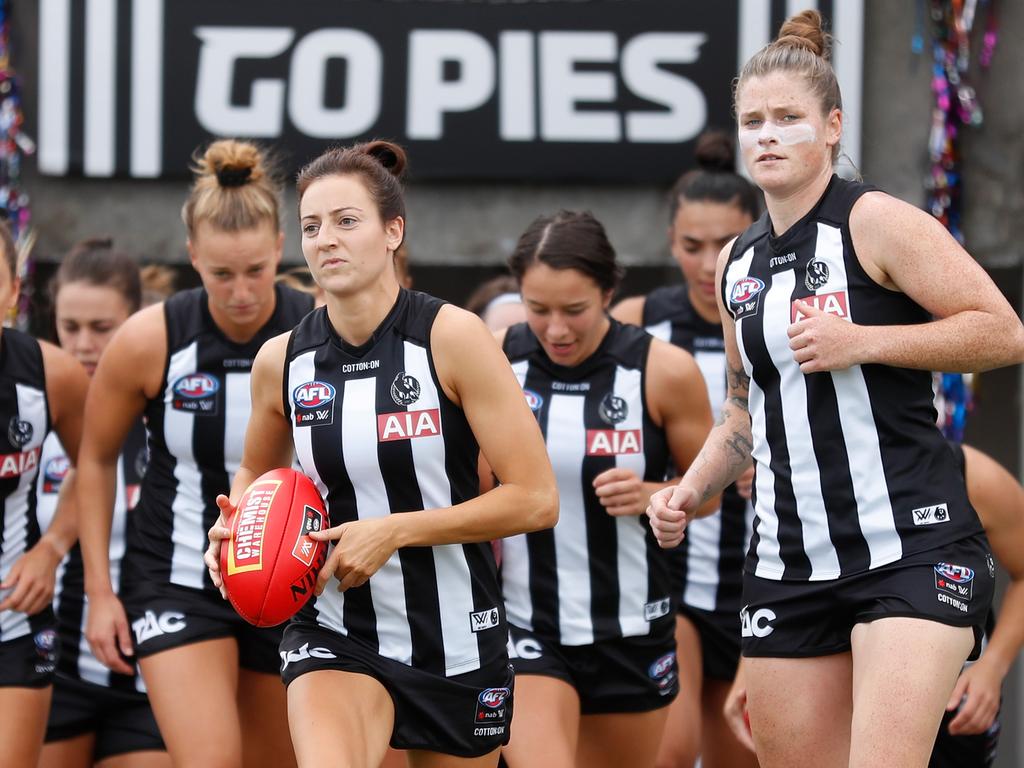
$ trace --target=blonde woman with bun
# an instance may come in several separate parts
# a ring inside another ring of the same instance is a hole
[[[936,427],[930,370],[978,371],[1024,361],[1024,329],[1018,316],[981,268],[932,216],[862,183],[844,181],[834,174],[843,128],[842,103],[820,14],[808,10],[785,22],[777,39],[747,61],[734,88],[741,155],[753,181],[764,192],[767,212],[721,252],[716,275],[728,366],[728,394],[718,425],[677,487],[654,494],[648,514],[662,546],[673,547],[681,541],[688,514],[738,476],[752,457],[755,463],[754,502],[757,518],[745,565],[741,619],[741,645],[753,739],[762,768],[782,766],[911,768],[925,765],[960,669],[981,636],[995,584],[991,550],[947,445]]]
[[[253,360],[262,342],[293,327],[312,307],[311,296],[274,283],[284,240],[280,225],[280,189],[261,150],[245,141],[216,140],[196,159],[194,184],[182,210],[191,262],[202,280],[202,287],[179,293],[134,315],[121,327],[104,352],[94,376],[87,407],[81,480],[81,539],[89,610],[87,636],[97,658],[115,672],[131,673],[127,658],[137,658],[156,718],[175,766],[286,766],[295,763],[285,728],[285,691],[278,677],[280,629],[257,629],[245,623],[221,597],[202,564],[207,530],[217,517],[216,495],[227,492],[241,460],[241,444],[250,411],[249,380]],[[119,597],[111,587],[108,557],[117,458],[131,425],[141,415],[145,415],[151,456],[138,503],[129,517],[122,592]]]

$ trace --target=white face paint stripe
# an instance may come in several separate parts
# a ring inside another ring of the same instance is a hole
[[[757,129],[740,126],[738,133],[739,142],[742,148],[746,150],[752,149],[763,143],[767,146],[770,142],[774,142],[781,146],[792,146],[804,143],[813,143],[817,138],[814,127],[808,124],[780,125],[773,121],[764,121]]]

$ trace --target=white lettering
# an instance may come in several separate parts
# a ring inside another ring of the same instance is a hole
[[[775,612],[766,608],[760,609],[750,616],[746,606],[741,611],[741,633],[743,637],[757,637],[761,638],[766,637],[771,634],[775,630],[769,623],[777,618]]]
[[[613,63],[616,58],[616,38],[613,32],[544,32],[540,34],[541,90],[541,135],[545,141],[578,141],[617,142],[621,140],[621,118],[615,111],[577,110],[577,102],[612,102],[616,96],[616,76],[610,72],[576,71],[575,64],[579,62]]]
[[[495,82],[495,64],[493,51],[485,39],[475,33],[463,30],[414,30],[410,35],[408,84],[408,115],[407,134],[411,139],[436,140],[443,138],[443,115],[447,112],[462,112],[474,110],[486,103],[493,93]],[[457,79],[446,80],[444,74],[446,61],[458,64],[459,72]]]
[[[621,69],[624,82],[633,93],[651,101],[668,107],[668,111],[650,112],[631,112],[626,115],[626,133],[629,140],[635,142],[680,142],[689,140],[700,133],[706,123],[707,107],[703,92],[692,81],[670,73],[659,67],[663,63],[694,63],[700,58],[700,48],[708,37],[701,33],[647,33],[635,37],[623,47]]]
[[[186,627],[186,618],[184,614],[174,611],[168,611],[157,616],[153,610],[147,610],[144,616],[133,622],[132,626],[136,639],[136,643],[140,644],[154,637],[181,631]]]
[[[538,642],[531,638],[525,638],[513,643],[510,637],[507,644],[507,651],[510,658],[518,658],[526,660],[534,660],[542,657],[542,648]]]
[[[336,659],[337,657],[328,649],[320,647],[309,648],[309,643],[304,643],[300,648],[290,651],[280,651],[279,654],[282,660],[282,671],[291,663],[313,658],[320,659]]]

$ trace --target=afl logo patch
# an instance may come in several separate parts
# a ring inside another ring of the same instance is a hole
[[[48,460],[43,470],[43,479],[42,492],[48,494],[53,493],[57,493],[70,468],[70,463],[67,455],[63,455],[52,458]]]
[[[527,404],[531,410],[536,413],[543,407],[543,398],[538,394],[532,390],[524,389],[523,391]]]
[[[34,434],[34,426],[29,422],[21,419],[16,415],[10,418],[7,435],[10,443],[13,447],[19,448],[23,447],[31,441]]]
[[[420,384],[416,378],[404,372],[399,372],[393,381],[390,389],[390,393],[395,403],[400,406],[409,406],[415,403],[419,399],[421,392],[421,388]]]
[[[807,264],[805,278],[805,285],[808,291],[816,291],[825,286],[829,278],[829,269],[827,264],[823,261],[817,259],[813,259]]]
[[[761,295],[765,287],[764,282],[757,278],[748,276],[739,279],[733,285],[730,292],[729,301],[731,312],[737,320],[756,314],[759,310]]]
[[[612,393],[608,393],[602,400],[599,406],[599,416],[606,423],[613,426],[622,422],[628,417],[628,407],[627,402],[623,398]]]
[[[196,372],[178,378],[174,383],[172,389],[173,394],[172,405],[173,409],[206,415],[215,415],[217,411],[217,393],[220,388],[219,381],[214,376],[201,372]]]
[[[319,381],[311,381],[296,387],[293,392],[295,427],[326,425],[333,423],[333,405],[336,394],[335,388],[330,383]]]

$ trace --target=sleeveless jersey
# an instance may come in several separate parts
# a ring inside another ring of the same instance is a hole
[[[690,521],[681,545],[672,552],[682,586],[678,594],[683,604],[701,610],[739,613],[741,605],[743,563],[753,524],[753,506],[739,495],[734,484],[723,491],[721,508],[715,514]],[[718,419],[727,391],[725,346],[721,324],[708,322],[694,308],[685,285],[658,287],[644,301],[643,326],[654,336],[684,349],[694,356],[705,381],[714,418]]]
[[[402,289],[392,309],[368,341],[358,347],[345,343],[334,330],[324,307],[304,318],[289,340],[283,392],[285,412],[292,424],[296,456],[303,472],[313,480],[325,500],[332,525],[412,511],[448,508],[477,496],[479,489],[477,466],[479,447],[462,410],[447,398],[435,372],[430,343],[431,328],[443,302],[428,295]],[[299,613],[300,620],[312,621],[364,644],[382,656],[440,676],[453,676],[473,671],[505,658],[507,633],[493,554],[488,542],[404,548],[395,553],[364,585],[339,593],[335,579]]]
[[[88,602],[84,589],[84,573],[80,545],[76,543],[58,566],[53,606],[56,613],[61,644],[58,671],[67,677],[106,687],[129,691],[145,691],[141,675],[128,676],[112,672],[95,657],[85,636],[88,614]],[[111,529],[109,558],[111,582],[118,594],[123,586],[121,562],[124,555],[129,512],[136,504],[148,460],[145,426],[140,418],[132,428],[125,442],[117,467],[117,480]],[[37,488],[37,514],[41,531],[46,531],[56,513],[59,491],[70,464],[57,435],[51,432],[43,446]]]
[[[164,302],[168,355],[159,397],[149,401],[144,412],[149,435],[150,461],[129,531],[125,564],[130,577],[165,582],[218,594],[201,559],[208,544],[206,532],[217,519],[216,495],[228,492],[240,462],[250,410],[250,375],[253,359],[264,341],[292,329],[312,307],[311,296],[282,286],[276,286],[276,307],[270,319],[247,343],[232,342],[220,331],[209,313],[207,295],[202,287],[177,293]]]
[[[41,447],[50,429],[50,416],[42,352],[38,341],[16,330],[5,328],[0,335],[0,502],[2,509],[0,536],[0,580],[4,580],[15,562],[38,542],[40,533],[36,512],[35,482],[38,472]],[[33,616],[9,610],[0,612],[0,643],[47,630],[53,621],[49,605],[45,610]]]
[[[552,529],[506,538],[502,547],[502,573],[505,602],[510,623],[564,645],[580,646],[617,638],[648,635],[672,624],[671,561],[655,540],[646,516],[610,516],[598,500],[591,483],[597,475],[614,467],[628,468],[645,481],[662,481],[665,477],[670,457],[664,432],[648,416],[645,397],[646,365],[652,337],[643,330],[614,321],[595,353],[576,367],[564,367],[551,361],[526,323],[513,326],[505,333],[504,350],[542,429],[558,485],[560,508],[558,524]]]
[[[795,302],[799,298],[847,321],[865,325],[904,325],[929,322],[929,314],[904,294],[881,287],[864,272],[850,242],[849,215],[855,201],[872,187],[834,177],[817,205],[780,237],[774,237],[767,213],[736,241],[727,263],[721,288],[723,299],[736,323],[737,343],[750,384],[749,405],[756,465],[755,506],[758,519],[745,568],[763,579],[826,580],[878,567],[982,531],[945,441],[937,428],[930,372],[873,364],[804,375],[794,360],[786,329],[798,318]]]

